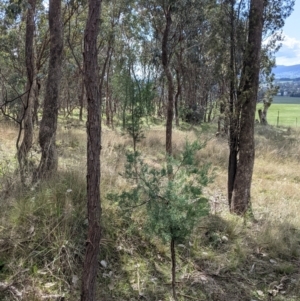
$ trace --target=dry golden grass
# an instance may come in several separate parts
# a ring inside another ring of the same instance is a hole
[[[187,140],[205,143],[205,147],[197,153],[197,163],[211,163],[215,177],[214,182],[205,189],[205,194],[210,200],[212,215],[202,220],[187,244],[178,248],[178,290],[179,300],[245,301],[250,300],[297,301],[300,290],[299,280],[300,252],[300,204],[299,199],[300,171],[297,167],[300,160],[300,132],[292,129],[288,131],[269,128],[265,131],[259,127],[256,138],[256,156],[252,189],[252,203],[255,221],[248,221],[229,214],[227,202],[227,175],[228,143],[226,138],[216,137],[214,129],[203,132],[198,128],[187,131],[173,130],[173,155],[179,156]],[[74,275],[80,277],[78,270],[83,254],[83,244],[78,241],[85,235],[85,203],[86,133],[84,127],[70,127],[60,126],[57,136],[57,143],[60,157],[58,177],[40,189],[28,191],[20,191],[3,201],[7,210],[2,212],[0,232],[4,239],[0,241],[0,261],[14,260],[7,270],[22,274],[21,281],[28,289],[31,300],[39,300],[48,293],[61,293],[64,288],[70,301],[78,300],[79,288],[70,284]],[[133,213],[134,226],[123,220],[120,208],[105,197],[110,192],[121,192],[129,186],[122,176],[127,151],[132,149],[132,139],[118,130],[111,130],[104,126],[102,136],[101,168],[102,172],[101,182],[103,214],[103,237],[101,258],[109,262],[109,270],[100,266],[99,295],[103,300],[138,300],[138,294],[143,290],[149,300],[170,300],[169,277],[170,258],[167,247],[157,240],[150,240],[140,231],[145,218],[139,212]],[[165,160],[165,127],[154,126],[145,130],[145,138],[137,145],[149,165],[158,166]],[[10,125],[0,126],[0,158],[14,159],[17,129]],[[290,285],[285,287],[286,295],[279,293],[268,300],[268,290],[274,281],[280,282],[282,277],[288,277]],[[31,225],[35,225],[35,236],[27,236]],[[34,247],[38,249],[44,258],[30,250]],[[53,289],[45,289],[46,283],[54,283]],[[111,271],[113,276],[101,276]],[[14,276],[5,274],[8,280]],[[12,300],[6,294],[4,300]],[[0,182],[6,175],[2,172]],[[22,252],[28,252],[28,257],[24,256]],[[0,282],[4,279],[0,273]]]
[[[295,228],[300,229],[300,220],[295,217],[300,209],[299,197],[300,179],[300,169],[297,167],[299,163],[300,137],[300,132],[296,130],[289,130],[289,135],[279,137],[279,139],[265,141],[265,143],[260,143],[260,139],[267,139],[263,137],[258,137],[257,155],[255,164],[252,188],[252,195],[254,211],[261,213],[267,217],[272,221],[282,221],[293,224]]]
[[[1,123],[0,130],[0,156],[1,160],[5,159],[6,158],[11,158],[16,152],[16,141],[18,133],[18,129],[11,124],[9,123]]]

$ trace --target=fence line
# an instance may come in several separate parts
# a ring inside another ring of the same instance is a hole
[[[280,111],[278,111],[276,119],[276,121],[272,120],[274,118],[269,118],[273,121],[269,122],[269,124],[279,127],[280,126],[289,126],[296,127],[300,126],[300,116],[298,117],[293,118],[287,117],[281,117],[280,115]]]

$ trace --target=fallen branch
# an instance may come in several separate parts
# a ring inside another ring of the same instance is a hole
[[[53,299],[55,298],[57,300],[63,300],[64,296],[62,295],[57,294],[53,294],[51,295],[43,295],[42,294],[41,299],[45,300],[48,299]]]

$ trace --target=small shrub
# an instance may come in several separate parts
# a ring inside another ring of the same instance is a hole
[[[144,230],[151,236],[159,237],[164,243],[170,243],[172,263],[172,285],[174,298],[176,298],[175,289],[175,243],[180,243],[186,240],[193,230],[196,223],[201,217],[209,213],[208,200],[202,196],[202,188],[208,184],[211,179],[208,176],[209,165],[205,165],[199,168],[195,165],[195,154],[200,148],[199,143],[191,143],[186,142],[184,150],[179,161],[169,157],[164,165],[159,168],[151,167],[145,163],[138,152],[128,153],[124,176],[132,185],[130,190],[122,192],[120,195],[110,195],[109,197],[119,202],[120,207],[124,210],[124,216],[130,220],[133,209],[142,206],[146,206],[145,217]]]

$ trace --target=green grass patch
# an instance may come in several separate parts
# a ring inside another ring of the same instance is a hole
[[[295,104],[273,103],[270,107],[268,111],[268,115],[267,118],[269,125],[282,126],[299,127],[300,125],[300,97],[299,99],[299,104]],[[258,104],[257,107],[257,112],[259,108],[263,108],[263,104]],[[256,119],[258,119],[258,114],[256,114]]]

